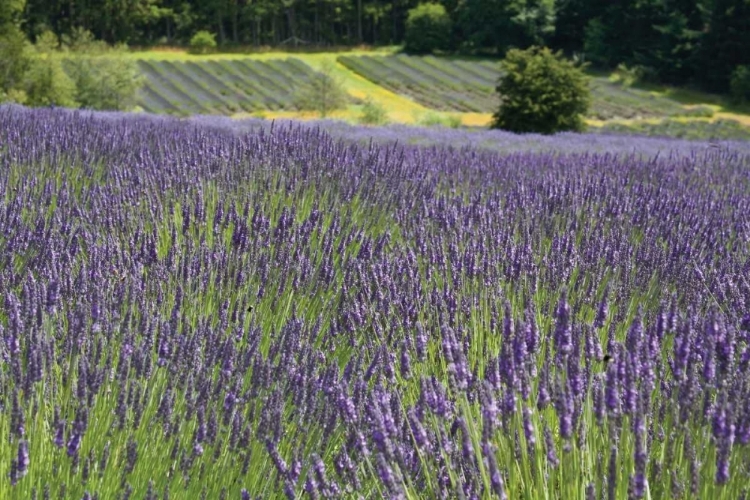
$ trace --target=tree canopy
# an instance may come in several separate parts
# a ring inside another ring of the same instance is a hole
[[[531,47],[527,50],[511,49],[501,64],[503,74],[497,87],[501,101],[500,108],[494,116],[493,127],[520,133],[534,132],[548,134],[565,131],[580,131],[585,128],[584,117],[590,102],[590,93],[588,79],[581,69],[563,58],[561,53],[554,53],[547,48]]]

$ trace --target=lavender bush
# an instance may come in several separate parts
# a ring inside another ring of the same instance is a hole
[[[0,107],[0,434],[1,498],[588,498],[744,498],[750,479],[750,154],[738,148],[707,146],[682,155],[645,156],[586,153],[499,153],[483,150],[352,143],[315,128],[275,125],[246,132],[186,120]]]

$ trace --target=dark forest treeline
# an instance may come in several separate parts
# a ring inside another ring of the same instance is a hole
[[[508,48],[541,44],[573,54],[578,53],[597,66],[612,67],[622,64],[634,69],[643,77],[666,83],[692,83],[713,91],[728,91],[731,74],[738,66],[750,64],[750,0],[440,0],[452,22],[450,48],[459,52],[503,54]],[[220,45],[276,45],[286,42],[318,45],[399,44],[404,40],[407,15],[421,0],[0,0],[7,17],[10,11],[30,39],[49,28],[61,37],[78,28],[89,30],[98,38],[111,43],[125,42],[132,45],[185,44],[197,30],[207,30],[215,34]]]

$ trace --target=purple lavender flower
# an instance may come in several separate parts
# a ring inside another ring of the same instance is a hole
[[[524,433],[526,441],[530,448],[534,447],[536,443],[536,438],[533,424],[531,418],[531,409],[527,407],[524,407],[523,414],[523,419]]]
[[[419,449],[428,447],[430,443],[428,435],[419,419],[418,418],[413,407],[409,412],[408,417],[412,436],[416,445]]]
[[[73,457],[77,456],[78,452],[80,449],[82,436],[75,428],[67,444],[67,452],[68,456]]]
[[[492,489],[492,493],[502,500],[507,500],[507,495],[505,491],[504,481],[501,473],[498,467],[493,446],[487,442],[482,443],[482,451],[484,459],[487,463],[490,475],[490,482]]]
[[[606,320],[609,314],[608,291],[605,292],[599,305],[593,326],[596,328],[600,328],[604,326]]]
[[[400,360],[400,374],[403,379],[408,380],[411,376],[411,359],[409,354],[405,342],[402,346]]]
[[[563,292],[558,305],[555,317],[556,322],[555,325],[554,340],[557,353],[564,355],[571,353],[573,348],[572,341],[572,331],[570,321],[571,311],[567,301],[567,293]]]
[[[54,438],[53,442],[58,448],[62,448],[65,444],[65,420],[59,420],[57,424]]]
[[[547,461],[552,468],[556,468],[559,464],[559,460],[557,456],[556,450],[556,446],[551,432],[549,428],[545,426],[544,430],[544,434],[546,451]]]
[[[29,452],[28,445],[27,441],[21,440],[19,443],[17,453],[17,457],[15,462],[16,466],[16,472],[15,476],[17,480],[23,477],[28,473],[28,469],[30,462]]]
[[[617,472],[618,468],[617,461],[617,456],[618,454],[616,446],[612,446],[610,454],[608,474],[607,476],[608,496],[607,495],[608,500],[616,500],[617,482]]]
[[[729,452],[725,450],[721,450],[717,456],[716,463],[716,473],[715,480],[717,484],[721,485],[725,484],[729,481],[730,477],[729,466]]]

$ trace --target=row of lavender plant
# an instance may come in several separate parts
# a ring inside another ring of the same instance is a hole
[[[0,498],[718,498],[743,498],[750,483],[750,282],[750,156],[730,148],[646,159],[630,155],[517,153],[351,144],[310,128],[279,127],[243,134],[181,121],[0,107],[0,373]]]

